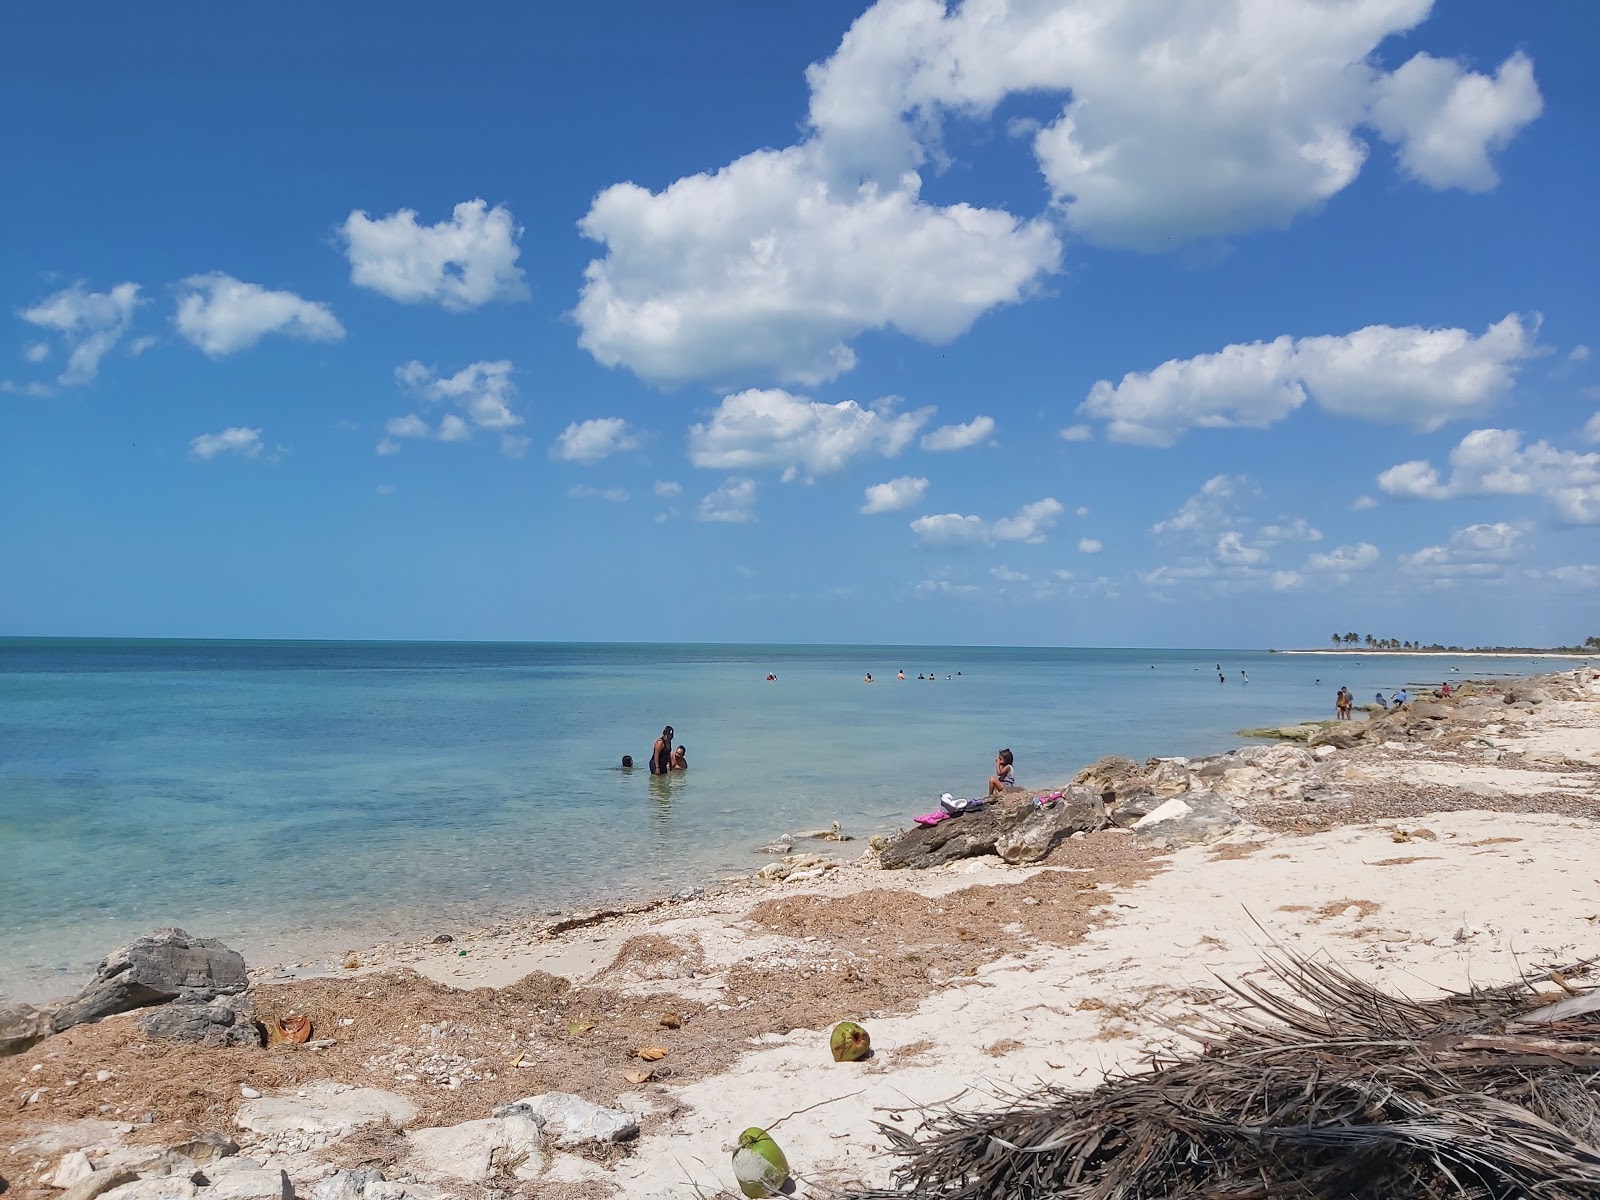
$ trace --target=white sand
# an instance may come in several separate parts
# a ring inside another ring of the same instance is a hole
[[[1410,995],[1512,979],[1522,970],[1600,953],[1600,827],[1548,817],[1462,811],[1421,822],[1436,838],[1395,843],[1391,827],[1358,827],[1274,841],[1247,858],[1214,861],[1205,847],[1172,854],[1170,868],[1119,899],[1112,919],[1078,946],[997,962],[929,999],[909,1015],[868,1021],[878,1055],[867,1064],[833,1064],[822,1029],[769,1037],[724,1074],[665,1092],[682,1111],[615,1171],[627,1195],[683,1196],[732,1184],[727,1149],[740,1129],[818,1105],[783,1122],[774,1133],[802,1180],[838,1185],[853,1176],[882,1184],[892,1163],[873,1124],[887,1113],[962,1096],[968,1106],[1039,1081],[1092,1086],[1112,1067],[1133,1065],[1143,1051],[1173,1041],[1162,1020],[1201,1012],[1222,994],[1214,975],[1264,977],[1259,950],[1272,939],[1301,953],[1328,954],[1362,975]],[[1021,1044],[996,1056],[984,1051],[1003,1038]],[[659,1111],[666,1096],[636,1098]]]

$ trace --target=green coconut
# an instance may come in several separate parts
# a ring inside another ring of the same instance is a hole
[[[739,1134],[738,1145],[733,1154],[733,1170],[743,1196],[757,1200],[778,1195],[790,1176],[789,1165],[782,1151],[764,1129],[752,1127]]]
[[[854,1062],[866,1058],[871,1051],[870,1038],[866,1030],[858,1024],[848,1021],[837,1024],[830,1035],[830,1048],[835,1062]]]

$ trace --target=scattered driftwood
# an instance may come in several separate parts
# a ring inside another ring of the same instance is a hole
[[[1145,1070],[1078,1092],[1050,1086],[993,1113],[938,1111],[912,1136],[886,1123],[878,1126],[906,1161],[894,1172],[898,1189],[851,1193],[860,1200],[916,1197],[943,1200],[1143,1200],[1156,1197],[1250,1200],[1303,1197],[1391,1200],[1398,1197],[1572,1200],[1600,1196],[1600,1013],[1591,993],[1549,1004],[1526,982],[1421,1003],[1390,996],[1324,963],[1280,953],[1267,959],[1284,991],[1246,982],[1228,985],[1245,1004],[1220,1021],[1181,1029],[1204,1047],[1196,1058],[1155,1058]],[[1564,979],[1586,972],[1585,964],[1559,971]]]

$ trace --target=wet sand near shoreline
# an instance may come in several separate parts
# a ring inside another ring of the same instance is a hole
[[[206,1049],[151,1042],[129,1014],[70,1030],[0,1063],[0,1172],[19,1196],[58,1194],[39,1181],[60,1154],[14,1148],[39,1131],[80,1119],[132,1123],[125,1141],[167,1147],[203,1131],[232,1129],[242,1089],[291,1094],[318,1080],[397,1092],[418,1106],[412,1129],[488,1118],[498,1103],[557,1089],[640,1116],[641,1136],[629,1144],[554,1155],[536,1185],[430,1180],[447,1195],[482,1197],[495,1188],[553,1197],[714,1195],[733,1186],[727,1154],[740,1128],[774,1123],[804,1196],[860,1182],[885,1185],[893,1161],[875,1120],[915,1125],[918,1108],[956,1097],[975,1107],[1040,1081],[1088,1086],[1158,1049],[1183,1046],[1169,1023],[1226,1002],[1217,978],[1260,977],[1263,945],[1328,955],[1358,974],[1412,995],[1513,979],[1536,966],[1600,955],[1600,703],[1600,685],[1590,683],[1538,704],[1461,706],[1433,739],[1358,744],[1323,758],[1337,789],[1309,799],[1236,800],[1243,823],[1223,839],[1162,854],[1121,828],[1071,838],[1034,867],[975,857],[925,871],[880,871],[862,843],[796,843],[850,859],[793,883],[752,878],[588,923],[541,919],[419,943],[360,951],[335,977],[259,980],[251,993],[258,1013],[310,1015],[326,1049]],[[274,1151],[302,1195],[337,1167],[375,1166],[393,1181],[418,1172],[403,1131],[385,1126],[313,1149]],[[826,1032],[837,1019],[860,1020],[872,1033],[875,1055],[864,1063],[833,1063]],[[647,1065],[636,1052],[650,1046],[668,1053]]]

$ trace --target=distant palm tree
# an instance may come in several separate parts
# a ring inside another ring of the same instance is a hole
[[[1342,642],[1342,635],[1336,633],[1331,636],[1332,643],[1336,646],[1340,645]]]
[[[1364,641],[1368,648],[1372,648],[1375,644],[1375,638],[1369,633],[1365,635]]]

